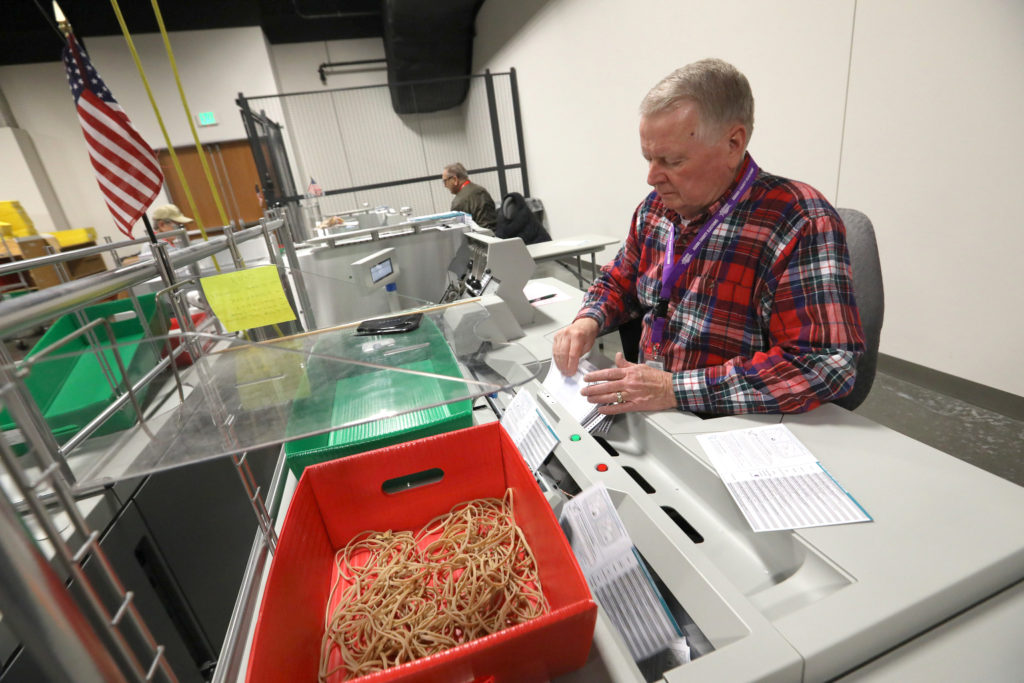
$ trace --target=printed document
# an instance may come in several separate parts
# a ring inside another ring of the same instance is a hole
[[[790,529],[871,521],[871,517],[850,494],[837,483],[814,456],[785,425],[775,424],[762,427],[698,435],[698,440],[730,493],[755,532]]]

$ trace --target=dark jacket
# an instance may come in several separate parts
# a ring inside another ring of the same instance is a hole
[[[478,226],[494,231],[496,220],[496,208],[493,200],[485,188],[470,181],[460,189],[453,199],[451,205],[451,210],[464,212],[470,214]]]
[[[550,235],[530,209],[522,195],[516,192],[511,192],[504,196],[497,218],[496,236],[505,239],[519,236],[527,245],[551,240]]]

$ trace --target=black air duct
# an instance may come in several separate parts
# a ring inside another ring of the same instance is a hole
[[[397,114],[424,113],[452,108],[462,103],[468,92],[472,61],[475,16],[484,0],[383,0],[383,20],[385,53],[388,65],[388,81],[393,108]],[[425,81],[408,85],[403,83]]]

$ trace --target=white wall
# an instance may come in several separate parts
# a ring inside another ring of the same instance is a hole
[[[1015,201],[1022,176],[1018,159],[1024,156],[1020,119],[1024,103],[1024,3],[995,0],[967,4],[950,0],[926,4],[909,0],[787,1],[783,2],[650,0],[627,6],[613,0],[525,0],[521,3],[486,2],[478,16],[474,71],[518,69],[532,194],[544,199],[554,237],[594,231],[622,237],[633,210],[648,190],[637,135],[637,106],[645,91],[670,70],[701,57],[718,56],[737,65],[749,78],[756,97],[756,121],[750,151],[765,170],[812,183],[839,205],[860,208],[874,220],[880,245],[887,305],[881,352],[1016,394],[1024,396],[1022,290],[1015,277],[1024,237]]]
[[[926,4],[880,0],[858,0],[847,118],[839,192],[841,204],[859,207],[875,220],[886,286],[886,316],[882,346],[885,353],[1024,396],[1024,314],[1024,289],[1020,278],[1024,233],[1019,205],[1024,151],[1024,3],[1007,0],[980,0],[970,3],[940,0]]]
[[[478,18],[474,71],[517,69],[532,193],[544,200],[554,236],[590,231],[623,236],[633,209],[649,190],[637,133],[639,100],[654,83],[680,65],[707,56],[717,56],[736,64],[748,77],[758,97],[755,128],[750,149],[762,168],[810,182],[831,197],[835,196],[852,2],[822,3],[811,0],[780,3],[658,0],[626,6],[615,0],[551,0],[541,6],[518,31],[500,46],[489,42],[492,35],[503,41],[503,26],[517,23],[517,3],[484,3]],[[788,144],[796,136],[817,141],[813,146]],[[768,92],[786,93],[778,98],[763,95]]]
[[[48,172],[68,220],[68,227],[95,227],[99,235],[120,239],[97,185],[73,105],[59,53],[54,62],[0,67],[0,86],[20,127],[29,133]],[[239,91],[251,95],[277,92],[267,44],[259,27],[171,33],[170,40],[191,114],[213,110],[220,124],[197,129],[201,144],[246,138],[235,101]],[[122,36],[88,37],[84,42],[94,66],[148,144],[155,149],[167,146],[127,45]],[[147,34],[132,36],[172,146],[193,145],[193,139],[160,34]],[[135,234],[140,237],[142,230],[136,226]]]
[[[50,232],[67,227],[65,218],[51,184],[27,133],[19,128],[0,127],[0,193],[0,200],[16,200],[28,216],[37,232]]]
[[[312,175],[325,190],[371,184],[387,180],[435,175],[437,183],[409,185],[328,196],[318,201],[325,215],[365,205],[409,206],[416,215],[448,210],[452,197],[439,183],[443,165],[461,160],[469,169],[495,165],[484,79],[472,78],[467,97],[461,106],[433,113],[396,115],[388,89],[360,87],[387,84],[387,75],[381,64],[347,67],[328,76],[326,85],[320,81],[317,68],[321,63],[376,59],[385,55],[382,39],[356,40],[281,45],[272,47],[273,64],[284,99],[254,101],[251,106],[265,111],[270,118],[284,124],[290,162],[301,193]],[[497,178],[486,175],[473,177],[497,194]],[[507,93],[507,78],[495,77],[499,103],[504,103],[501,94]],[[503,130],[512,130],[511,114],[506,115],[498,104]],[[506,154],[515,148],[515,137],[509,137]]]
[[[321,82],[318,70],[319,64],[328,63],[383,59],[385,55],[383,40],[377,37],[351,40],[283,44],[271,46],[271,55],[281,92],[292,93],[387,83],[386,64],[368,64],[330,69],[325,83]]]

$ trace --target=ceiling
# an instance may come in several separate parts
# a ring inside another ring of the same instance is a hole
[[[168,32],[260,25],[271,44],[345,39],[382,36],[381,0],[165,0],[158,5]],[[4,0],[0,28],[0,65],[60,61],[63,41],[54,21],[51,0]],[[89,36],[120,35],[121,31],[112,6],[102,0],[60,0],[59,5],[78,36],[86,40]],[[151,3],[144,0],[118,0],[125,22],[132,34],[156,33],[159,29]]]

